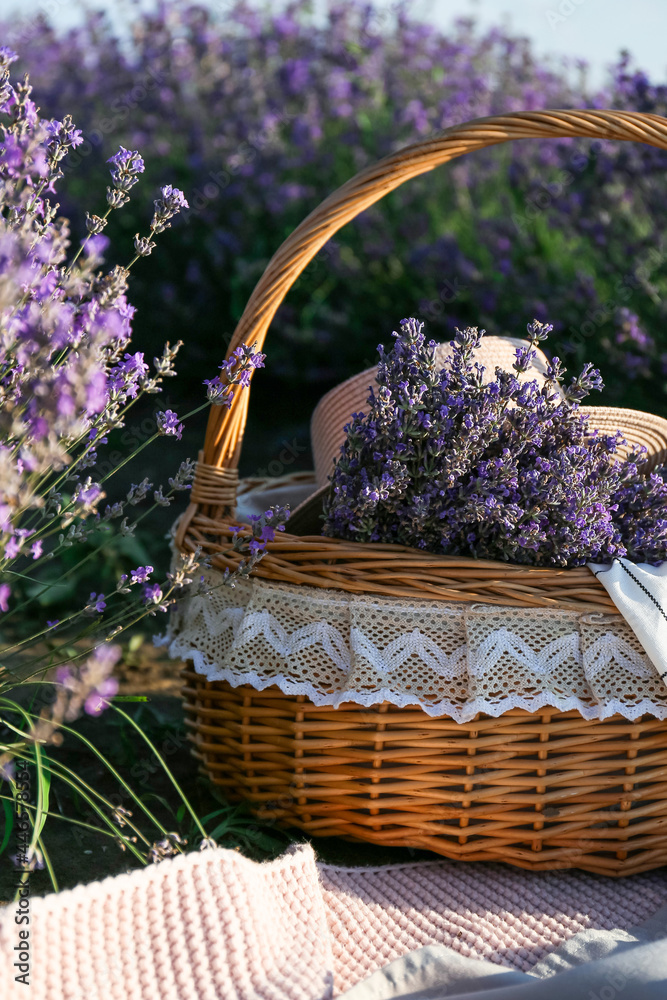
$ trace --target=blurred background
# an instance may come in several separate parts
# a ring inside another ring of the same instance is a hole
[[[355,172],[387,153],[464,120],[502,112],[546,108],[607,107],[667,114],[667,79],[664,50],[667,9],[661,0],[589,0],[414,2],[345,0],[262,4],[258,1],[110,0],[79,4],[66,0],[3,0],[0,37],[22,56],[15,69],[29,72],[42,114],[61,118],[69,112],[86,141],[67,161],[58,196],[76,246],[84,233],[84,214],[105,208],[106,161],[121,145],[141,151],[147,168],[127,207],[112,216],[107,264],[128,262],[135,232],[146,232],[159,185],[170,182],[184,190],[191,207],[132,271],[130,299],[135,306],[135,349],[158,355],[165,340],[185,340],[177,378],[169,382],[163,403],[183,413],[203,399],[202,379],[214,376],[243,307],[273,252],[310,210]],[[387,343],[403,316],[418,316],[435,339],[448,339],[456,326],[476,325],[494,334],[522,335],[533,317],[555,324],[550,346],[573,372],[590,360],[601,368],[606,384],[604,402],[667,413],[667,337],[665,333],[667,153],[641,145],[563,140],[526,141],[476,154],[407,184],[340,231],[303,274],[280,309],[267,341],[267,366],[254,380],[241,473],[278,475],[310,467],[308,420],[318,398],[334,384],[375,362],[377,343]],[[165,479],[185,455],[196,457],[205,429],[205,413],[191,422],[181,443],[163,441],[148,463],[127,473]],[[152,419],[149,408],[109,445],[109,461],[147,433]]]

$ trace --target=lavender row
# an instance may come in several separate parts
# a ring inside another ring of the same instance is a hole
[[[146,172],[153,185],[177,182],[189,199],[156,277],[138,279],[133,295],[142,339],[151,350],[166,333],[175,341],[196,317],[197,334],[183,368],[196,385],[203,366],[215,373],[221,343],[228,338],[264,265],[285,236],[322,199],[358,169],[394,149],[470,118],[511,111],[556,107],[612,107],[665,114],[667,91],[621,57],[600,90],[588,85],[584,67],[538,60],[527,41],[503,29],[483,31],[464,20],[447,32],[414,19],[407,4],[388,9],[351,0],[330,4],[326,22],[314,21],[304,0],[273,16],[249,4],[211,3],[207,8],[180,0],[164,0],[131,26],[131,40],[121,42],[100,14],[63,36],[42,21],[7,26],[38,89],[44,114],[71,112],[84,136],[59,197],[75,221],[90,175],[119,144],[151,152]],[[514,333],[529,315],[554,321],[557,349],[569,364],[604,356],[609,402],[665,411],[664,254],[666,152],[639,145],[566,141],[529,141],[477,154],[407,185],[346,228],[325,248],[277,314],[270,343],[271,367],[255,403],[272,415],[276,388],[301,384],[301,404],[286,392],[294,418],[306,422],[311,404],[324,389],[369,363],[387,320],[397,307],[421,314],[438,340],[449,340],[455,328],[480,323],[492,333]],[[147,208],[137,196],[124,217],[130,234],[138,229]]]

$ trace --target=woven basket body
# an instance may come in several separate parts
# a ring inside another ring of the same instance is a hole
[[[419,708],[344,706],[333,709],[271,688],[262,692],[207,680],[188,668],[184,673],[184,701],[195,753],[208,777],[232,798],[249,800],[260,815],[297,826],[313,835],[339,835],[383,844],[426,848],[457,859],[503,861],[531,869],[574,867],[611,875],[628,874],[667,864],[667,723],[646,715],[633,723],[618,715],[604,721],[585,721],[578,712],[512,710],[496,718],[482,715],[467,724],[429,716]],[[435,555],[388,545],[358,544],[315,536],[298,537],[285,532],[272,544],[255,572],[260,578],[312,588],[331,588],[354,593],[523,607],[619,613],[590,570],[542,569]],[[346,183],[305,220],[275,254],[252,295],[230,345],[228,356],[241,344],[261,348],[273,315],[296,277],[338,229],[399,184],[469,151],[517,138],[573,136],[641,141],[667,149],[667,121],[655,115],[612,111],[548,112],[500,116],[458,126],[388,157]],[[248,403],[248,391],[236,394],[230,409],[213,406],[189,505],[178,526],[175,542],[182,551],[205,550],[219,569],[236,566],[238,559],[230,544],[238,482],[237,469]]]

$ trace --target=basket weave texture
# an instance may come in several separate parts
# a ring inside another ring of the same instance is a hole
[[[635,873],[667,863],[667,723],[647,716],[633,723],[620,717],[586,721],[576,712],[511,710],[497,718],[484,716],[465,724],[386,704],[373,709],[355,705],[327,708],[274,688],[264,691],[207,681],[192,670],[184,671],[184,698],[195,754],[207,775],[231,797],[249,800],[262,815],[295,825],[314,835],[340,835],[386,844],[428,848],[451,858],[504,861],[532,869],[575,867],[611,875]],[[558,570],[435,555],[397,546],[353,543],[316,536],[298,537],[285,532],[270,547],[255,572],[264,579],[355,593],[596,612],[618,613],[606,592],[588,569]],[[653,114],[589,110],[519,113],[472,121],[393,154],[355,176],[322,203],[279,248],[253,292],[229,346],[228,356],[242,344],[260,349],[277,308],[303,269],[337,230],[401,183],[467,152],[514,139],[576,136],[644,142],[667,150],[667,120]],[[239,460],[248,402],[248,391],[236,394],[230,409],[213,406],[188,508],[177,526],[176,545],[184,551],[204,550],[217,568],[235,567],[238,557],[230,550]]]

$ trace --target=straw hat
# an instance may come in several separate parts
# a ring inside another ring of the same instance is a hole
[[[311,442],[314,461],[317,490],[294,510],[289,520],[289,532],[296,535],[321,534],[321,518],[323,501],[329,486],[329,478],[345,438],[345,427],[351,420],[353,413],[366,410],[370,385],[376,387],[376,368],[369,368],[338,385],[323,396],[314,410],[311,422]],[[636,444],[647,447],[647,460],[644,467],[648,470],[667,461],[667,419],[637,410],[600,406],[582,406],[580,411],[588,415],[590,426],[606,434],[620,430],[628,443],[619,450],[627,454]],[[484,382],[494,379],[496,366],[511,371],[517,347],[526,347],[528,342],[518,338],[484,336],[474,359],[485,367]],[[548,359],[538,348],[536,358],[528,372],[518,376],[523,381],[536,380],[542,384],[546,381]],[[440,367],[446,367],[451,350],[449,343],[440,343],[436,349],[436,360]]]

